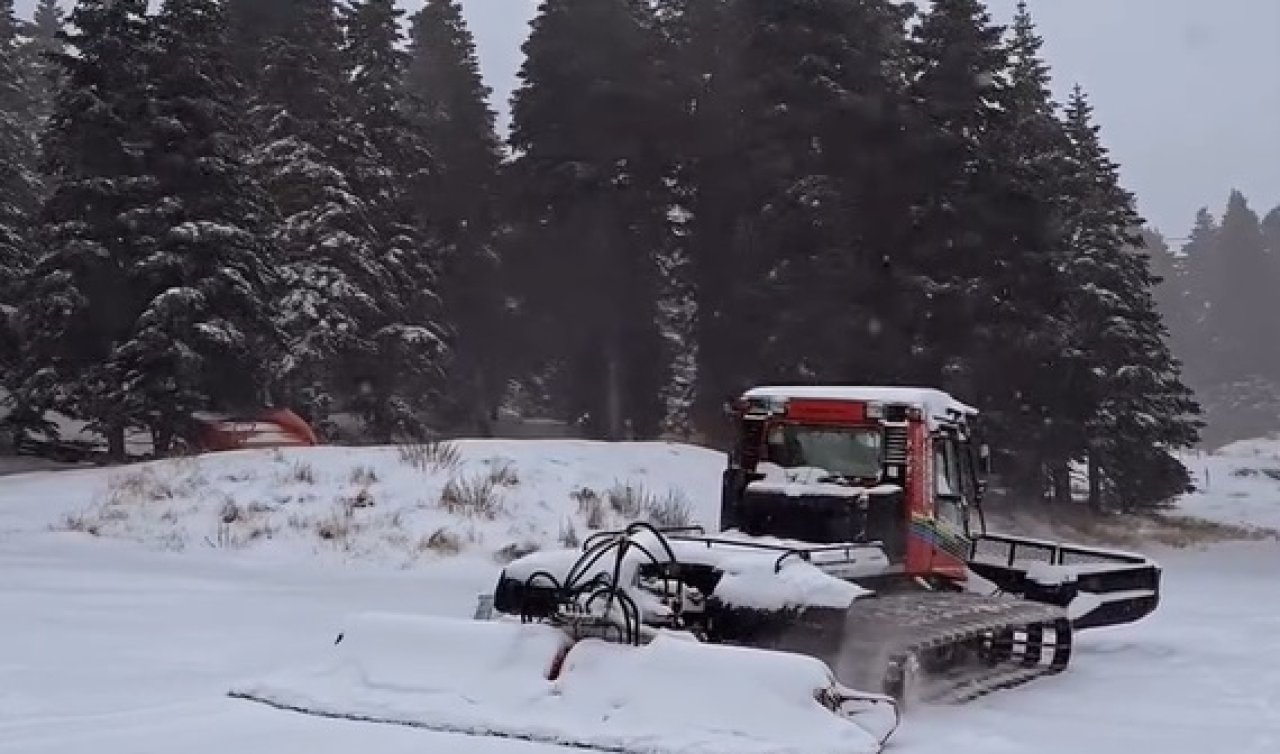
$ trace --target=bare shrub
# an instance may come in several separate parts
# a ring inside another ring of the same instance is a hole
[[[592,530],[599,530],[605,525],[606,511],[604,502],[596,492],[589,488],[580,488],[571,493],[571,497],[578,502],[578,513],[585,518],[586,526]]]
[[[686,497],[680,492],[674,490],[659,498],[655,497],[647,500],[645,506],[645,518],[654,525],[660,528],[677,528],[689,526],[692,521],[692,508]]]
[[[514,464],[509,461],[502,460],[492,465],[487,478],[496,485],[509,488],[518,486],[519,482],[519,477]]]
[[[59,530],[88,534],[95,537],[100,536],[101,532],[99,523],[87,514],[87,513],[66,514],[63,518],[60,527],[52,527]]]
[[[377,473],[371,466],[361,465],[352,469],[349,479],[352,484],[363,486],[369,486],[378,482],[379,480]]]
[[[375,499],[370,489],[366,487],[358,491],[357,494],[349,498],[344,498],[343,503],[349,509],[356,509],[369,508],[375,506]]]
[[[241,520],[242,516],[241,509],[232,501],[229,500],[224,503],[219,517],[222,524],[229,525]]]
[[[536,543],[528,542],[512,542],[497,551],[494,556],[495,560],[500,563],[509,563],[517,559],[538,551],[541,548]]]
[[[564,547],[569,548],[575,548],[581,545],[581,541],[572,520],[567,520],[561,523],[558,538],[559,543]]]
[[[402,462],[422,471],[430,471],[441,472],[453,470],[461,464],[462,460],[461,452],[457,445],[451,442],[432,439],[420,442],[404,444],[397,446],[398,456]]]
[[[474,477],[469,479],[450,479],[441,492],[439,507],[450,513],[493,520],[502,512],[502,502],[495,483],[489,477]]]
[[[317,523],[316,528],[317,535],[323,540],[346,546],[355,530],[354,520],[350,506],[344,505]]]
[[[462,541],[457,535],[446,527],[440,527],[420,541],[419,550],[433,552],[443,555],[456,555],[462,551]]]
[[[688,526],[692,517],[691,505],[682,493],[673,489],[665,495],[660,496],[645,489],[644,485],[628,483],[629,484],[615,484],[606,494],[610,509],[626,520],[645,520],[661,528],[670,528]]]
[[[152,467],[148,467],[115,475],[108,481],[108,493],[112,501],[125,502],[146,502],[170,499],[176,496],[176,492],[169,480],[160,478]]]
[[[610,510],[626,519],[636,519],[644,512],[645,492],[642,486],[630,484],[615,483],[613,487],[606,491],[606,499]]]
[[[220,549],[234,549],[246,547],[256,541],[263,539],[270,539],[274,537],[277,529],[268,521],[249,518],[244,518],[234,523],[220,523],[216,533],[216,539],[211,540],[206,536],[205,541],[209,546]]]
[[[306,484],[315,484],[317,481],[317,475],[313,465],[305,462],[295,462],[290,469],[289,477],[291,481]]]

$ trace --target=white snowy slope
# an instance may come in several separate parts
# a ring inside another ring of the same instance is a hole
[[[638,518],[656,516],[665,523],[717,523],[723,454],[697,447],[664,443],[611,444],[582,441],[473,441],[454,442],[456,457],[442,459],[413,448],[321,448],[239,451],[105,469],[15,475],[0,483],[0,538],[6,530],[59,527],[176,551],[225,549],[276,560],[314,560],[420,566],[460,554],[486,556],[550,546],[588,536],[593,529],[617,527]]]

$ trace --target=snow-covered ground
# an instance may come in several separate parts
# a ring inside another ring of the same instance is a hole
[[[1280,530],[1280,437],[1237,442],[1213,454],[1187,455],[1182,459],[1191,472],[1198,490],[1180,500],[1179,508],[1183,513],[1219,523]]]
[[[616,446],[558,441],[463,443],[460,459],[432,466],[425,450],[329,448],[281,453],[239,453],[129,468],[17,475],[0,484],[0,752],[109,754],[266,752],[441,751],[476,754],[571,751],[553,746],[309,717],[226,697],[226,690],[267,673],[302,666],[329,650],[348,613],[370,610],[468,617],[478,594],[492,587],[505,552],[554,543],[631,513],[713,519],[722,457],[709,451],[663,444]],[[1280,585],[1274,578],[1280,543],[1262,540],[1182,550],[1147,548],[1166,567],[1164,599],[1157,613],[1137,625],[1082,633],[1070,672],[954,709],[919,709],[909,714],[886,751],[905,754],[1114,753],[1142,750],[1155,754],[1258,753],[1280,750],[1280,667],[1265,660],[1280,651]],[[1208,457],[1209,489],[1184,501],[1183,512],[1250,524],[1280,522],[1280,484],[1263,470],[1280,467],[1279,453]],[[427,546],[440,530],[452,533],[451,545]],[[497,495],[466,494],[467,483]]]
[[[464,555],[501,556],[580,540],[594,530],[645,517],[667,524],[716,523],[723,456],[707,449],[666,443],[611,444],[569,440],[476,441],[401,447],[249,450],[118,467],[13,476],[0,485],[0,530],[49,526],[176,551],[224,549],[261,557],[416,566]]]

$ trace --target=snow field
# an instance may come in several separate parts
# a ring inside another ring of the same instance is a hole
[[[662,524],[717,524],[723,454],[712,450],[674,443],[603,443],[569,440],[465,440],[452,443],[370,448],[329,447],[279,450],[247,450],[103,469],[94,468],[10,476],[0,483],[0,530],[50,527],[172,550],[215,549],[263,558],[375,563],[400,567],[426,566],[458,555],[477,555],[501,562],[535,550],[577,545],[593,532],[645,518]],[[1217,454],[1184,456],[1200,489],[1179,500],[1176,513],[1264,536],[1280,531],[1280,439],[1237,444]],[[991,527],[1052,538],[1059,535],[1048,527],[1017,515],[1007,521],[991,512]],[[1131,534],[1140,542],[1163,534],[1148,521],[1122,522],[1120,533],[1099,526],[1099,541],[1115,545],[1113,534]],[[1192,525],[1174,536],[1195,540]]]
[[[0,480],[0,728],[0,752],[30,754],[212,754],[299,751],[333,754],[364,748],[388,754],[441,750],[466,754],[565,754],[572,749],[511,739],[443,734],[410,727],[341,721],[286,712],[226,696],[233,687],[319,674],[345,702],[367,687],[400,704],[432,684],[403,655],[389,654],[367,667],[377,684],[334,670],[341,646],[332,644],[349,614],[370,612],[466,618],[514,549],[559,546],[567,536],[629,520],[626,510],[663,515],[687,505],[689,518],[713,524],[723,458],[718,453],[676,445],[474,441],[458,443],[456,459],[433,447],[241,452],[113,469],[22,474]],[[1280,544],[1265,540],[1185,549],[1134,545],[1165,567],[1163,602],[1154,615],[1134,625],[1081,633],[1069,672],[957,708],[918,708],[909,713],[886,751],[901,754],[1052,754],[1205,753],[1261,754],[1280,750],[1280,671],[1260,659],[1280,653],[1280,588],[1274,579]],[[642,747],[638,727],[657,718],[668,722],[654,746],[740,752],[742,740],[715,749],[725,721],[738,732],[772,716],[799,722],[793,694],[765,703],[765,696],[737,697],[741,676],[696,672],[698,665],[673,654],[662,671],[649,674],[634,651],[616,660],[583,652],[579,676],[597,685],[558,720],[578,737],[608,734],[576,718],[603,714],[634,725],[629,742]],[[1179,501],[1179,512],[1243,526],[1276,525],[1279,496],[1280,443],[1272,441],[1188,460],[1206,488]],[[477,663],[458,655],[436,678],[470,673],[477,687],[506,662]],[[425,549],[419,543],[441,529],[458,536],[459,548]],[[336,511],[349,525],[342,539],[321,533]],[[466,483],[498,494],[472,497],[457,492]],[[417,643],[408,655],[438,658],[428,645]],[[766,727],[753,729],[751,742],[779,735]],[[642,667],[614,675],[629,659]],[[228,500],[245,516],[228,516]]]
[[[1240,442],[1229,445],[1212,454],[1186,454],[1181,458],[1192,474],[1197,490],[1179,500],[1178,508],[1181,513],[1216,523],[1255,530],[1267,530],[1264,534],[1280,533],[1280,438],[1272,437]]]

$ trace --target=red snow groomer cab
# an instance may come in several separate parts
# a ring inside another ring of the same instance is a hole
[[[320,443],[315,433],[307,422],[291,410],[278,408],[231,413],[201,412],[192,415],[191,441],[195,449],[201,452],[211,452],[263,448],[316,446]]]
[[[850,579],[880,591],[965,589],[973,573],[1012,593],[1037,601],[1066,604],[1086,592],[1071,621],[1075,629],[1133,622],[1157,608],[1160,570],[1142,555],[988,533],[982,507],[990,458],[988,447],[974,436],[979,412],[940,390],[926,388],[830,386],[785,386],[752,388],[728,408],[735,439],[723,477],[720,529],[817,545],[869,544],[883,551],[887,566],[873,572],[861,567]],[[839,562],[835,553],[811,557]]]

